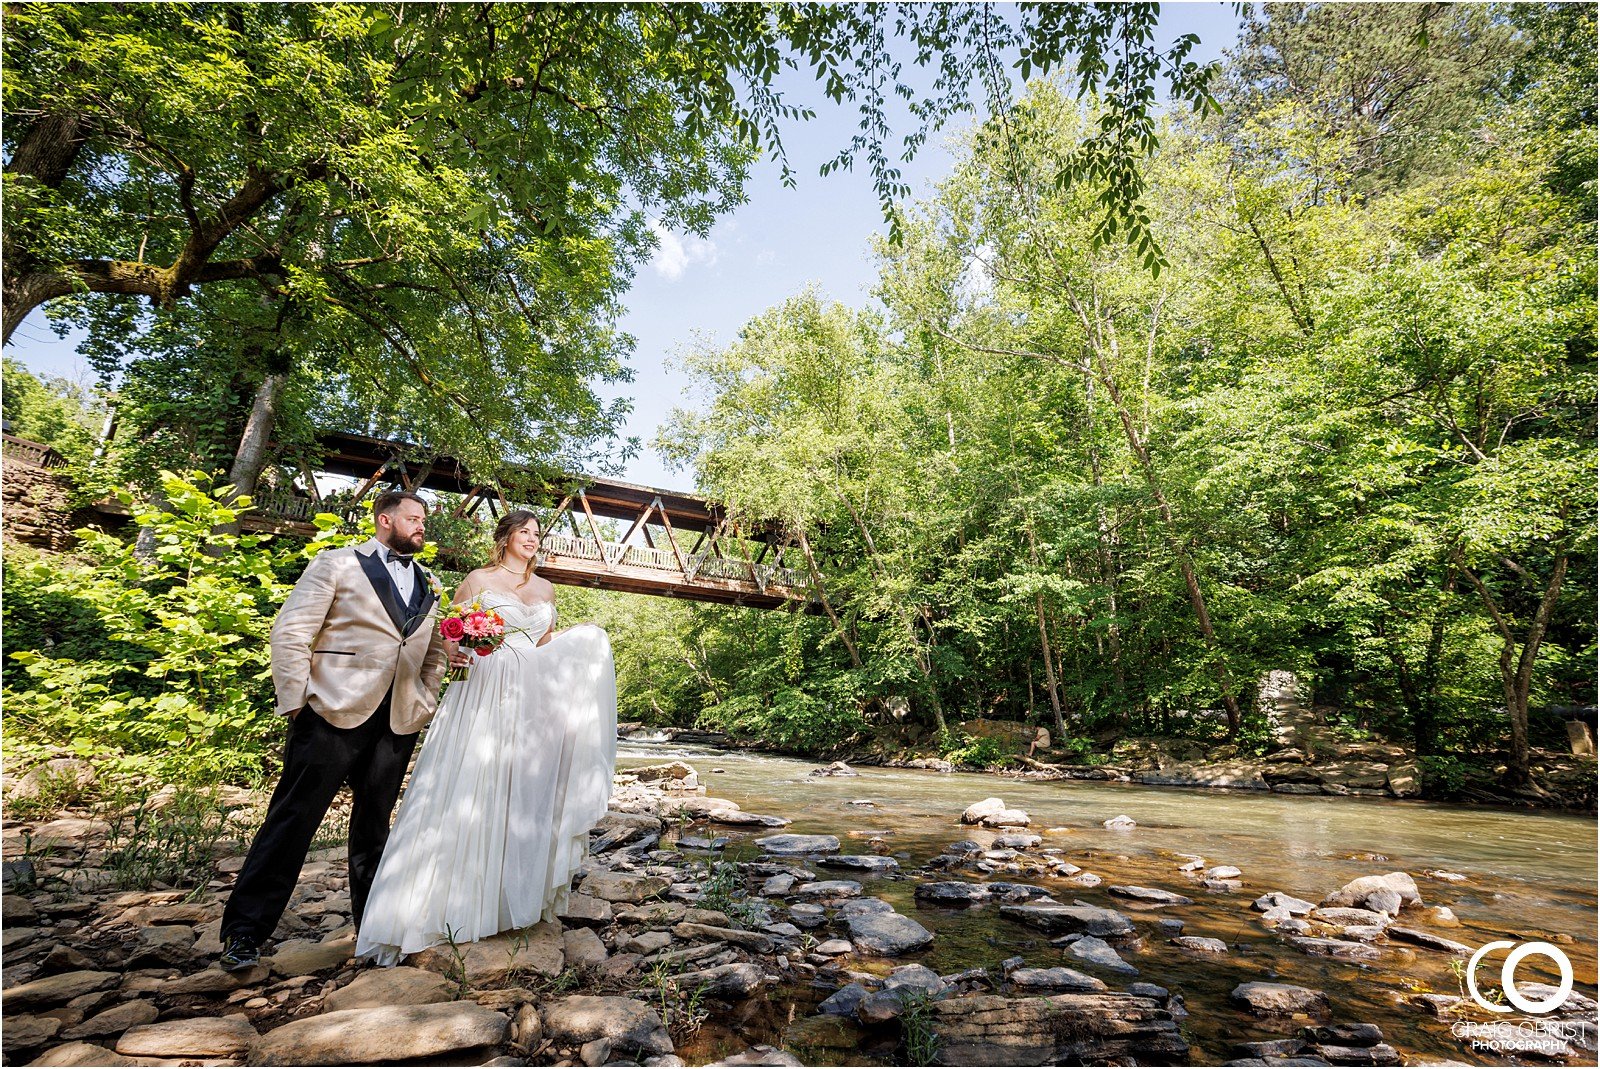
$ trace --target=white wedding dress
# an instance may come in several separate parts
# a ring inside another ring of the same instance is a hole
[[[384,965],[447,940],[464,943],[550,919],[566,905],[570,879],[586,855],[589,829],[605,814],[611,792],[616,746],[616,689],[608,634],[591,624],[574,627],[541,646],[534,644],[554,623],[556,609],[548,603],[528,605],[508,594],[488,591],[480,600],[503,615],[509,634],[500,649],[473,664],[466,679],[450,685],[424,741],[371,889],[355,953]]]

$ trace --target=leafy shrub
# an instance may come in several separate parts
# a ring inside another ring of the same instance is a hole
[[[251,782],[257,778],[277,727],[270,679],[268,638],[272,617],[288,590],[278,574],[293,571],[295,552],[269,545],[270,536],[222,533],[250,503],[245,497],[225,504],[226,488],[209,493],[199,487],[200,472],[184,478],[169,472],[162,475],[165,508],[136,508],[134,520],[149,531],[153,552],[143,556],[134,545],[100,532],[80,531],[86,566],[71,569],[36,558],[8,562],[4,614],[11,664],[23,670],[5,676],[5,700],[13,754],[37,759],[59,750],[105,762],[113,775],[147,775],[171,783]],[[8,642],[19,633],[26,648]]]
[[[1014,757],[1003,742],[995,738],[978,737],[953,729],[947,729],[939,735],[938,743],[940,755],[954,764],[978,768],[1005,767],[1014,763]]]
[[[821,754],[836,750],[863,730],[865,722],[856,703],[810,693],[798,687],[781,687],[769,697],[758,694],[740,694],[708,709],[702,714],[701,721],[708,726],[740,737],[757,738],[777,749],[806,754]]]
[[[1429,794],[1456,795],[1467,785],[1469,766],[1454,755],[1423,755],[1416,760]]]

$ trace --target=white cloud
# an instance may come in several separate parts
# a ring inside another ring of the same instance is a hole
[[[717,262],[718,250],[715,242],[692,235],[679,236],[670,231],[658,220],[651,224],[658,244],[651,263],[657,275],[670,281],[674,281],[682,277],[691,265],[711,266]]]
[[[774,250],[768,249],[760,252],[757,256],[755,261],[758,266],[768,266],[774,264],[777,258],[777,254]]]

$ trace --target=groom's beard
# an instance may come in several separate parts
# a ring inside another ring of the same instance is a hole
[[[420,552],[426,544],[426,537],[425,532],[419,532],[408,539],[392,532],[390,539],[386,544],[390,549],[404,553],[413,554]]]

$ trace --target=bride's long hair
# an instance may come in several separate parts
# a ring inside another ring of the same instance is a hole
[[[535,514],[527,510],[514,510],[509,512],[499,520],[494,531],[493,544],[490,556],[490,567],[500,567],[505,560],[509,541],[512,534],[536,520]],[[529,561],[524,576],[531,575],[538,566],[538,553]]]

